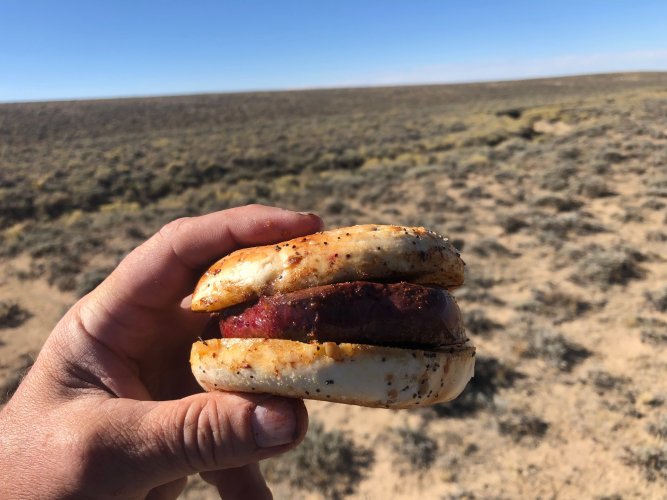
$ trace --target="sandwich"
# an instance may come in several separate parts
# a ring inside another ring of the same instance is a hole
[[[212,314],[218,324],[219,338],[201,340],[193,344],[190,361],[194,376],[204,390],[234,391],[269,394],[385,408],[412,408],[451,400],[461,393],[473,374],[475,349],[466,337],[459,308],[450,291],[463,284],[465,265],[458,252],[446,238],[424,228],[386,225],[360,225],[325,231],[271,245],[240,249],[224,257],[209,268],[199,280],[192,297],[192,310]]]

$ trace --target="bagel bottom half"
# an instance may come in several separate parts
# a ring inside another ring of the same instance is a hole
[[[436,350],[426,350],[331,342],[309,343],[288,340],[257,338],[223,338],[196,342],[192,348],[190,360],[193,373],[199,384],[207,391],[215,390],[265,393],[282,396],[312,399],[383,408],[411,408],[452,400],[461,393],[473,374],[475,349],[470,343]]]

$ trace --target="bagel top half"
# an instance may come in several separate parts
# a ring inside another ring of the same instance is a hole
[[[201,278],[193,294],[191,309],[195,311],[215,311],[258,298],[318,286],[351,281],[377,281],[394,282],[405,281],[417,284],[434,285],[449,289],[462,285],[464,281],[464,263],[458,252],[447,239],[422,227],[406,227],[390,225],[358,225],[318,233],[275,244],[238,250],[224,257],[211,266]]]

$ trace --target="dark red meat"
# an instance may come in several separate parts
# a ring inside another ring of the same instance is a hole
[[[467,340],[463,328],[459,309],[453,297],[444,289],[405,283],[385,284],[369,282],[351,282],[306,289],[287,294],[264,297],[250,306],[238,306],[220,313],[220,330],[223,337],[254,338],[279,338],[306,342],[313,341],[347,342],[364,344],[394,346],[418,346],[431,347],[460,344]]]

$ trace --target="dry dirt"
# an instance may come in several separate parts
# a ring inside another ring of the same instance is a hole
[[[169,219],[255,201],[320,212],[330,227],[359,223],[423,224],[451,237],[467,262],[467,284],[456,292],[478,354],[478,374],[457,402],[411,411],[390,411],[308,401],[313,429],[306,446],[263,465],[277,498],[433,498],[437,499],[574,498],[667,498],[667,74],[631,74],[472,85],[303,92],[0,106],[0,390],[9,394],[64,310],[89,289],[130,249]],[[212,491],[193,479],[182,498],[214,498]]]

